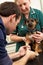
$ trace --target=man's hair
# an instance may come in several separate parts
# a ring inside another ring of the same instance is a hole
[[[3,2],[5,3],[1,3],[0,6],[0,15],[6,17],[10,16],[11,15],[16,14],[16,19],[19,18],[20,14],[21,16],[20,10],[17,4],[13,2]]]

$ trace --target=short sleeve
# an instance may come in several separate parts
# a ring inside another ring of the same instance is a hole
[[[43,28],[43,12],[39,11],[39,19],[41,28]]]

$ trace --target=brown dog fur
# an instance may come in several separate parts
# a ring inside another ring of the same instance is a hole
[[[32,34],[37,34],[37,31],[35,27],[36,27],[36,24],[39,22],[36,19],[32,19],[32,18],[27,20],[27,21],[25,21],[26,26],[27,25],[28,28],[28,31],[26,35],[27,40],[26,40],[26,45],[28,45],[28,44],[32,43],[32,48],[35,52],[39,53],[42,52],[42,49],[40,47],[41,47],[40,45],[41,45],[41,42],[39,43],[36,42],[33,38],[30,38],[30,37]],[[34,41],[35,41],[35,42]],[[33,43],[32,42],[33,42]]]

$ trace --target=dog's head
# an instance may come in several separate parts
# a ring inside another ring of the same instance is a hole
[[[28,29],[30,29],[30,30],[35,28],[35,27],[38,22],[36,19],[33,19],[31,18],[25,21],[26,26],[27,24]]]

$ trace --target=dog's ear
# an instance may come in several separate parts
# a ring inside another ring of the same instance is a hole
[[[37,22],[35,23],[38,23],[38,20],[37,19],[33,19]]]
[[[25,24],[29,23],[29,19],[25,19],[24,25]]]
[[[34,18],[31,18],[28,20],[32,21],[36,21],[37,24],[38,22],[38,20]]]

